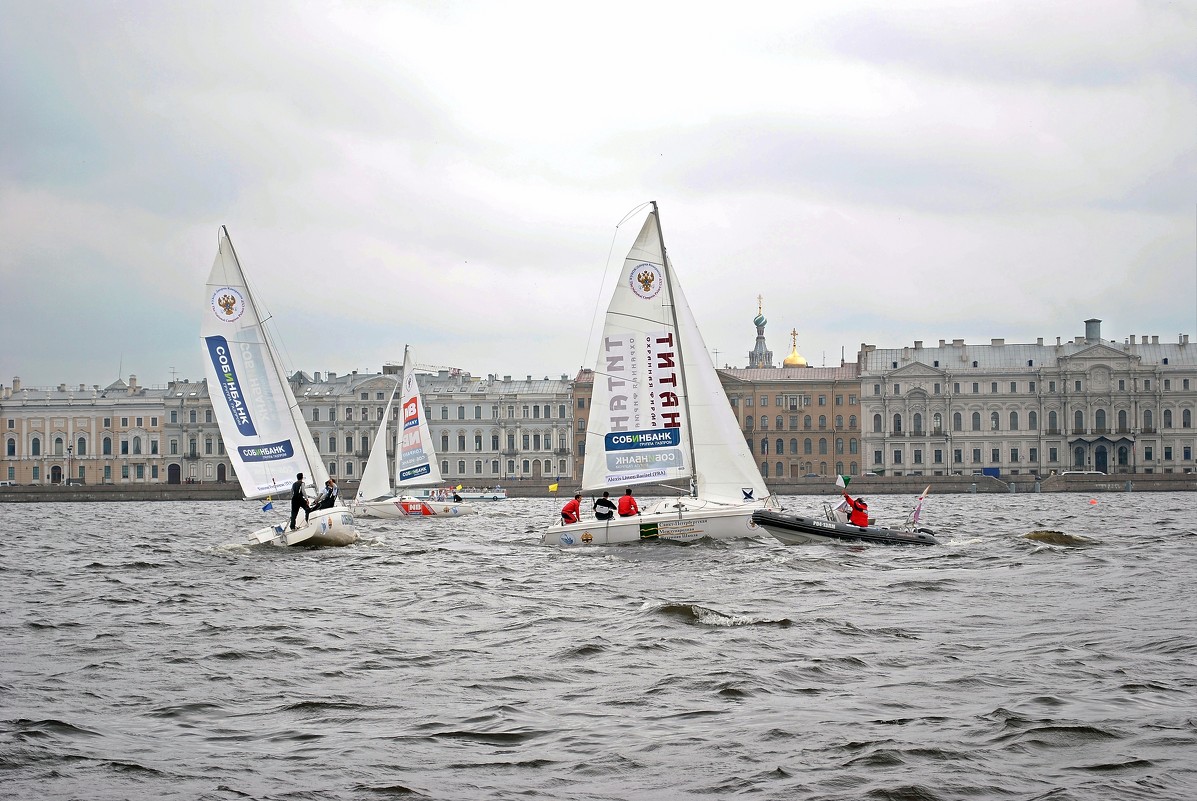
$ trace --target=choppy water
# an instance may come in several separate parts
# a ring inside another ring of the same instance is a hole
[[[755,540],[559,551],[535,546],[539,523],[554,518],[558,502],[513,500],[487,506],[472,520],[362,522],[362,544],[328,551],[229,546],[263,515],[249,503],[48,504],[3,506],[8,541],[0,562],[0,797],[30,799],[725,799],[1191,799],[1197,796],[1197,498],[1186,494],[1046,495],[931,496],[927,522],[948,533],[942,546],[927,548],[784,547],[765,535]],[[910,499],[877,495],[870,503],[881,522],[903,518]],[[787,506],[814,510],[816,498],[790,498]]]

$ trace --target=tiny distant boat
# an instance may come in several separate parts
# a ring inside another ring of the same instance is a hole
[[[389,401],[379,426],[353,506],[354,513],[361,517],[394,518],[417,517],[455,517],[477,513],[475,508],[453,497],[437,499],[431,495],[417,496],[392,492],[386,453],[387,431],[391,415],[391,401]],[[405,488],[442,482],[409,348],[405,348],[398,442],[395,453],[395,485],[399,493]]]
[[[464,502],[491,501],[506,500],[508,496],[504,488],[497,486],[492,489],[475,490],[471,489],[455,490],[451,488],[425,488],[418,491],[412,496],[418,499],[427,501],[442,502],[453,499],[455,495]]]
[[[935,545],[939,543],[928,529],[922,527],[912,530],[894,529],[873,525],[863,527],[824,518],[809,517],[768,510],[757,510],[752,513],[752,522],[786,545],[820,545],[838,543],[854,543],[894,545]]]
[[[323,487],[329,476],[293,394],[225,227],[218,234],[218,252],[206,285],[201,331],[206,376],[212,393],[213,410],[230,459],[246,499],[267,500],[261,509],[268,512],[275,508],[272,498],[279,497],[282,520],[247,534],[249,543],[282,546],[343,546],[358,540],[353,513],[338,500],[332,507],[311,511],[305,524],[297,518],[297,530],[289,530],[290,491],[297,472],[314,483],[303,487],[306,496],[313,487]]]

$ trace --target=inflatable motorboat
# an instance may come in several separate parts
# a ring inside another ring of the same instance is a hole
[[[812,517],[767,510],[757,510],[752,513],[752,522],[766,531],[785,545],[815,545],[839,543],[896,545],[939,545],[931,529],[920,526],[901,529],[893,529],[875,525],[859,526],[833,519],[831,515]]]

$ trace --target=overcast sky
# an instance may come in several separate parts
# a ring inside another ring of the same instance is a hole
[[[1081,335],[1087,318],[1102,318],[1105,339],[1156,333],[1166,342],[1197,328],[1197,5],[1179,2],[856,2],[336,2],[63,2],[0,0],[0,268],[6,301],[0,323],[0,384],[105,384],[133,373],[145,385],[203,376],[198,325],[220,225],[227,225],[250,281],[273,317],[290,370],[377,371],[411,344],[420,363],[517,376],[569,376],[593,358],[593,319],[644,215],[615,226],[643,201],[658,200],[666,244],[707,342],[720,365],[745,366],[762,294],[769,344],[780,363],[796,328],[799,350],[815,367],[853,360],[862,341],[885,348],[947,340],[1029,342]]]

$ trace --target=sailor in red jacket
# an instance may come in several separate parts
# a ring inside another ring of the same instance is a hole
[[[842,494],[851,507],[849,515],[849,520],[850,524],[862,527],[867,527],[869,521],[868,516],[868,508],[863,498],[852,499],[846,492]]]
[[[620,498],[618,504],[618,514],[622,517],[638,515],[640,511],[637,503],[632,495],[632,491],[629,487],[625,492],[625,495]]]
[[[580,504],[581,494],[575,494],[572,500],[567,502],[561,511],[562,520],[563,524],[577,523],[580,518]]]

